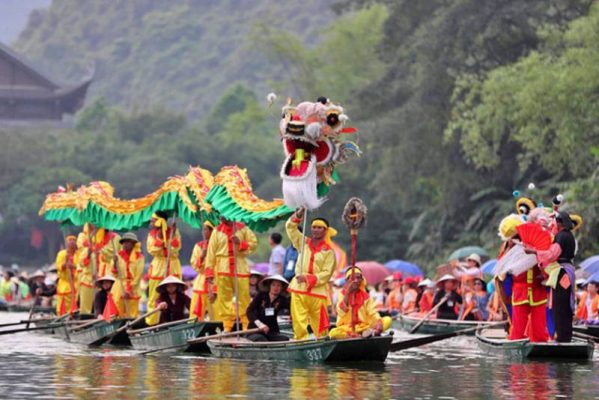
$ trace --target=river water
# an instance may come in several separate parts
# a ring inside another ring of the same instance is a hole
[[[493,399],[497,398],[536,399],[570,398],[581,399],[599,399],[599,378],[598,357],[589,362],[518,362],[486,356],[478,350],[475,339],[471,337],[456,338],[393,354],[382,365],[298,365],[276,362],[242,362],[176,354],[138,355],[135,351],[112,348],[89,349],[54,338],[32,332],[0,336],[0,399],[138,399],[247,398],[335,399],[352,398],[369,399],[405,398],[428,399]],[[0,313],[0,324],[27,318],[26,314]]]

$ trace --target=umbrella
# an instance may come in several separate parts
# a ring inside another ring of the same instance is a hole
[[[584,260],[580,265],[581,268],[588,274],[594,274],[599,272],[599,255],[595,255]]]
[[[182,277],[184,281],[187,281],[192,280],[197,276],[197,272],[189,265],[185,265],[183,266],[182,267]]]
[[[485,274],[489,275],[493,275],[493,270],[498,260],[496,259],[491,259],[484,263],[481,267],[482,272]]]
[[[587,279],[586,279],[584,283],[585,285],[592,281],[597,282],[599,282],[599,272],[592,275]]]
[[[267,275],[269,271],[269,264],[267,263],[256,263],[252,266],[252,270],[255,270],[264,274],[265,275]]]
[[[424,276],[424,274],[420,267],[416,265],[409,262],[402,260],[397,259],[386,262],[384,266],[391,272],[401,272],[403,276]]]
[[[362,270],[363,275],[367,282],[371,285],[375,285],[383,281],[386,277],[390,275],[389,270],[383,265],[375,261],[362,261],[356,263],[358,267]]]
[[[456,250],[448,257],[448,261],[455,260],[459,260],[467,257],[473,254],[477,254],[484,258],[489,258],[487,251],[480,247],[476,246],[466,246]]]

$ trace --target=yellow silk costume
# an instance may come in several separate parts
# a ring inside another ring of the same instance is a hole
[[[87,257],[90,250],[89,241],[85,232],[78,233],[77,242],[78,252],[77,275],[77,281],[79,305],[80,314],[91,314],[93,311],[94,289],[94,280],[92,270],[92,264],[94,255]]]
[[[295,340],[307,339],[309,335],[307,327],[311,326],[312,330],[317,337],[325,334],[328,327],[328,315],[326,308],[328,301],[328,283],[335,269],[336,263],[335,253],[330,245],[325,240],[315,246],[310,238],[305,238],[306,242],[303,253],[296,263],[295,270],[296,277],[292,279],[288,290],[291,294],[291,312]],[[302,235],[298,228],[300,220],[293,216],[286,223],[287,234],[293,246],[301,252],[302,246]],[[307,283],[299,283],[296,278],[300,275],[306,276]]]
[[[181,247],[181,239],[179,231],[176,230],[173,238],[171,226],[166,231],[167,240],[164,240],[162,229],[156,228],[152,229],[148,234],[146,245],[148,253],[153,257],[148,273],[150,278],[148,287],[149,293],[148,297],[147,312],[152,311],[155,307],[159,295],[155,289],[161,281],[171,274],[181,279],[181,264],[179,258],[179,254]],[[156,313],[146,319],[147,325],[156,325],[159,321],[160,313]],[[167,263],[168,244],[167,239],[170,243],[170,252]]]
[[[209,288],[205,268],[205,260],[208,241],[202,241],[195,244],[193,249],[190,261],[191,266],[198,274],[195,279],[193,285],[193,293],[190,306],[190,319],[198,318],[201,321],[205,319],[206,314],[208,314],[210,320],[214,320],[214,314],[212,305],[209,303],[208,294]]]
[[[370,297],[358,308],[355,329],[356,334],[359,334],[368,329],[374,328],[378,321],[382,321],[384,331],[390,328],[392,321],[390,317],[381,317],[377,310],[376,301]],[[351,308],[344,303],[344,299],[341,295],[336,307],[337,313],[337,318],[336,327],[332,329],[329,335],[331,338],[336,339],[344,338],[352,334],[352,325]]]
[[[239,312],[241,321],[246,328],[248,323],[245,311],[250,304],[249,283],[250,270],[246,258],[255,251],[257,244],[257,239],[254,233],[244,225],[239,223],[232,224],[220,223],[213,231],[208,244],[205,263],[207,271],[214,272],[218,292],[214,306],[215,319],[223,322],[225,331],[231,331],[236,319],[236,315],[233,300],[235,288],[235,268],[237,271],[238,282]],[[241,243],[234,249],[232,237],[237,237]]]
[[[112,274],[117,280],[113,285],[111,292],[117,307],[119,317],[125,317],[136,318],[139,314],[139,304],[141,297],[140,282],[144,272],[145,259],[138,242],[129,254],[123,249],[118,252],[118,270]],[[125,292],[129,294],[129,299],[125,300]]]
[[[77,288],[76,289],[77,277],[76,268],[71,269],[67,267],[67,261],[75,266],[77,265],[77,253],[69,255],[66,250],[60,250],[57,254],[55,264],[57,269],[58,281],[56,292],[57,296],[56,313],[58,317],[76,310]]]

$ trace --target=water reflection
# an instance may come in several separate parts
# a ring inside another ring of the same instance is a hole
[[[599,369],[591,362],[581,363],[519,362],[489,357],[479,352],[473,338],[461,338],[395,354],[384,364],[338,365],[309,365],[267,362],[245,362],[198,357],[183,354],[171,355],[139,356],[134,350],[104,349],[88,349],[42,335],[20,334],[0,337],[0,398],[41,398],[130,399],[145,398],[154,400],[233,397],[250,398],[281,398],[322,400],[332,398],[512,398],[516,399],[557,398],[593,398],[599,393]]]

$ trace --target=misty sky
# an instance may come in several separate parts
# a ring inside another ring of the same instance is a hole
[[[51,2],[51,0],[0,0],[0,41],[6,44],[10,44],[16,40],[20,32],[26,26],[28,14],[32,9],[39,8],[46,8]]]

